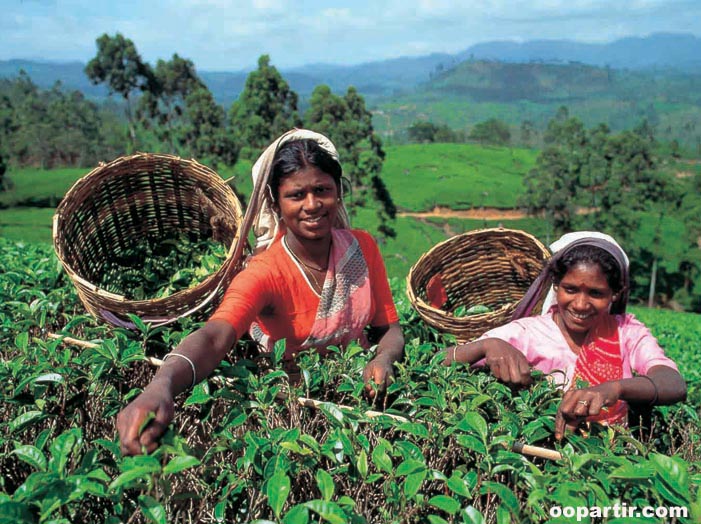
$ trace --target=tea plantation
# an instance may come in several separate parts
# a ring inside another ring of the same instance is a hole
[[[193,522],[372,523],[538,523],[577,522],[562,508],[631,506],[685,509],[681,516],[627,518],[586,516],[580,522],[640,523],[701,522],[701,352],[701,319],[697,315],[635,309],[680,367],[690,389],[687,403],[655,409],[648,421],[649,430],[595,429],[587,437],[571,434],[560,443],[553,442],[552,427],[560,395],[543,379],[527,390],[512,391],[486,373],[441,365],[441,350],[448,342],[418,319],[406,299],[401,280],[392,283],[407,342],[407,356],[383,406],[370,406],[362,396],[361,370],[370,355],[354,345],[322,362],[314,353],[302,357],[303,384],[290,387],[275,358],[253,360],[235,356],[221,364],[214,376],[179,399],[177,415],[159,450],[150,456],[121,457],[114,428],[115,414],[146,385],[155,370],[153,363],[199,324],[191,319],[169,328],[149,328],[140,324],[137,332],[108,328],[86,315],[65,273],[61,271],[49,245],[15,243],[0,238],[0,359],[0,522],[89,523]],[[562,451],[561,461],[532,458],[510,451],[514,441]],[[91,349],[52,338],[52,333],[96,343]],[[298,396],[322,401],[318,410],[300,405]],[[369,408],[401,416],[405,419],[366,416]]]

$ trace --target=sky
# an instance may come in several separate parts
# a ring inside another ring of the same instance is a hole
[[[193,61],[199,71],[239,71],[253,68],[261,54],[270,54],[272,64],[281,69],[319,63],[349,65],[397,57],[460,52],[477,43],[496,40],[566,39],[592,43],[603,43],[630,36],[644,36],[657,32],[701,34],[701,0],[355,0],[349,2],[305,0],[0,0],[0,60],[21,59],[86,62],[96,55],[96,38],[105,33],[112,35],[119,33],[133,41],[142,58],[153,65],[159,59],[169,60],[174,53]]]

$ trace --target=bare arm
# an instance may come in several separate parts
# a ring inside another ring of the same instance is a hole
[[[375,327],[372,334],[378,340],[376,354],[374,358],[368,363],[363,372],[363,378],[366,384],[366,391],[369,397],[375,397],[375,391],[383,392],[394,377],[393,364],[401,360],[404,355],[404,337],[400,326],[398,322],[394,322],[387,326]]]
[[[658,365],[649,369],[647,375],[607,382],[591,387],[574,390],[570,390],[565,393],[558,409],[555,426],[555,435],[557,439],[562,438],[566,426],[586,417],[598,415],[605,407],[613,405],[620,399],[631,403],[653,405],[666,405],[686,400],[687,387],[684,380],[676,370],[668,366]]]
[[[453,362],[459,362],[473,364],[485,358],[485,364],[496,378],[505,383],[512,385],[527,386],[532,383],[529,364],[522,352],[507,342],[496,338],[487,338],[445,349],[446,355],[443,365],[449,365]]]
[[[174,397],[188,388],[194,382],[198,382],[211,374],[236,341],[236,333],[232,326],[223,321],[212,321],[185,338],[173,352],[185,356],[193,362],[197,375],[193,379],[193,370],[187,360],[177,357],[170,357],[158,371],[151,382],[138,397],[123,409],[117,416],[117,425],[122,453],[126,455],[141,454],[143,449],[151,453],[158,445],[158,438],[163,434],[174,415]],[[155,418],[140,432],[141,428],[151,414],[155,414]]]

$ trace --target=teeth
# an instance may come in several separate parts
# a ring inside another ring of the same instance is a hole
[[[584,320],[588,318],[590,316],[589,314],[585,314],[579,315],[581,314],[570,313],[572,316],[580,320]]]

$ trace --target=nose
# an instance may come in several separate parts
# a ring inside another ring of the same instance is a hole
[[[585,311],[588,307],[588,301],[586,295],[583,293],[577,293],[574,299],[573,304],[574,308],[581,311]]]
[[[321,204],[321,200],[312,192],[308,192],[304,200],[304,209],[308,211],[311,210],[315,210],[319,208]]]

